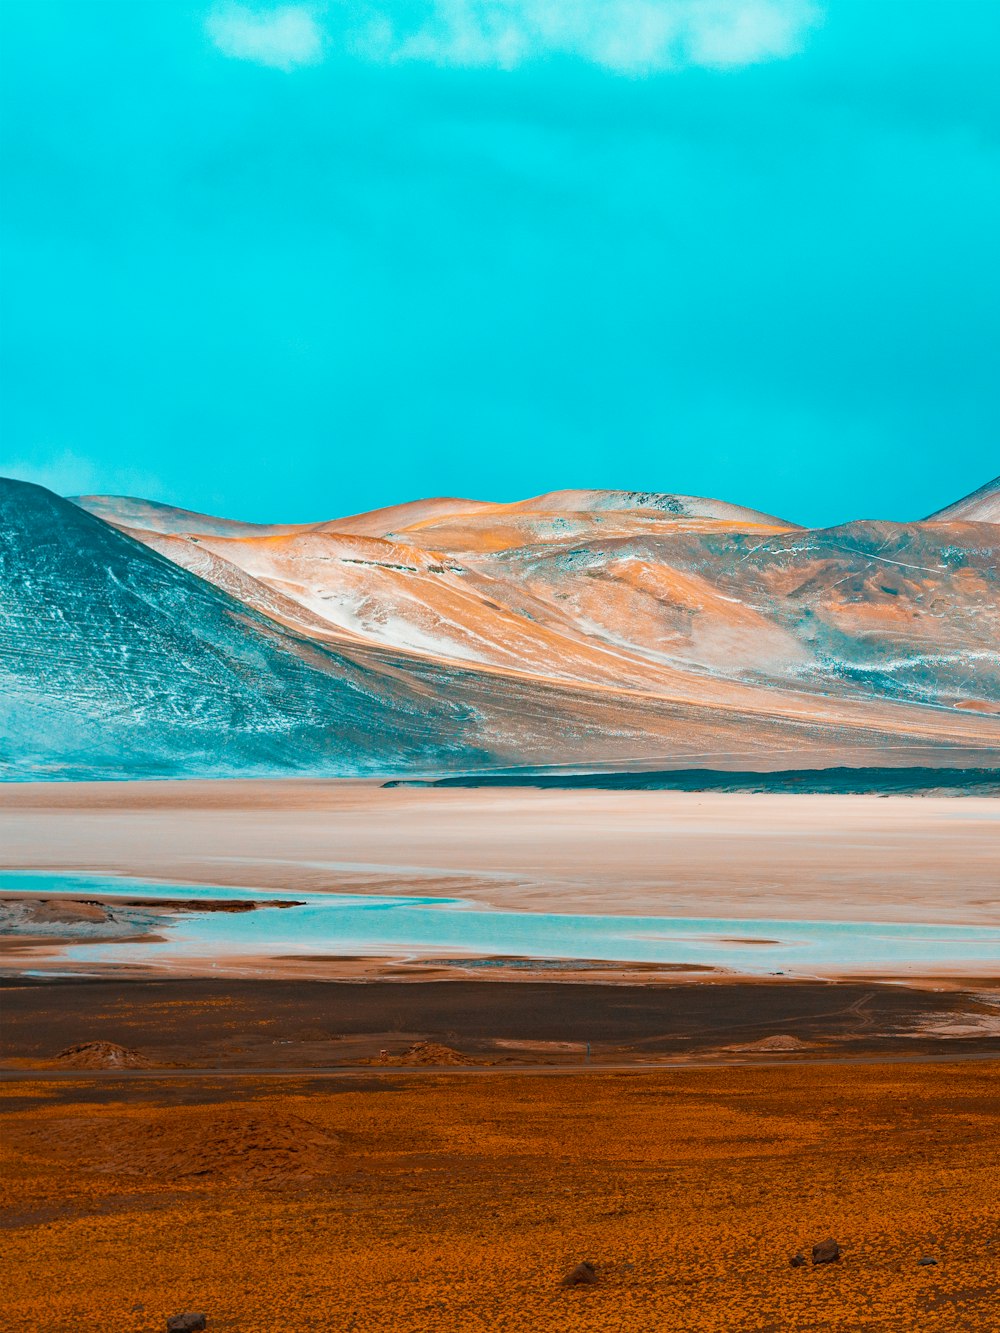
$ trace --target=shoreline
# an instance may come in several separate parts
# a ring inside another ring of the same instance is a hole
[[[817,947],[815,963],[794,944],[809,923],[870,931],[993,930],[1000,921],[1000,887],[995,864],[1000,835],[1000,798],[587,790],[387,788],[370,783],[250,782],[59,785],[6,790],[0,817],[0,871],[24,873],[20,883],[0,892],[0,910],[22,915],[2,941],[8,973],[44,968],[122,977],[235,973],[259,978],[413,982],[470,980],[470,973],[512,985],[529,982],[711,986],[736,979],[754,985],[764,972],[958,990],[983,973],[1000,978],[1000,965],[972,956],[976,940],[956,945],[957,960],[947,958],[947,942],[907,957],[905,940],[875,955]],[[508,913],[526,924],[535,916],[615,919],[621,936],[612,952],[628,952],[631,918],[704,923],[712,949],[679,947],[672,958],[657,947],[650,962],[608,961],[579,940],[567,959],[557,930],[489,940],[468,931],[375,934],[344,931],[340,953],[284,931],[267,957],[258,937],[241,946],[237,931],[221,930],[209,956],[129,959],[126,941],[143,948],[191,909],[241,912],[269,901],[325,901],[331,895],[407,900],[434,899],[482,913]],[[100,917],[120,919],[108,933],[122,941],[120,960],[107,948],[100,963],[63,960],[72,943],[101,943]],[[67,912],[81,921],[30,929],[23,918],[34,909],[3,904],[45,896],[49,918]],[[767,923],[789,923],[790,961],[755,951],[771,937]],[[31,891],[34,874],[67,878]],[[203,889],[210,904],[186,903],[187,893]],[[109,878],[138,881],[109,893]]]
[[[273,899],[247,888],[248,897],[171,897],[142,892],[157,882],[144,879],[130,892],[0,889],[0,978],[30,975],[44,982],[45,971],[80,977],[190,979],[205,976],[264,980],[393,981],[402,983],[482,977],[511,984],[538,979],[568,985],[586,981],[605,985],[726,982],[867,981],[928,989],[968,985],[970,979],[993,975],[993,964],[985,959],[900,962],[896,964],[790,964],[764,971],[724,961],[726,945],[776,946],[777,939],[717,937],[707,927],[723,924],[706,920],[703,941],[715,941],[720,962],[704,962],[592,957],[559,954],[471,953],[454,945],[370,946],[356,953],[309,949],[279,952],[279,946],[247,952],[220,939],[195,951],[170,935],[171,926],[187,917],[240,915],[260,910],[291,910],[311,904],[293,898]],[[808,919],[793,922],[756,920],[752,923],[775,931],[790,924],[840,929],[855,926],[860,936],[871,923]],[[78,959],[66,952],[84,946],[122,948],[122,958]],[[162,957],[130,957],[129,946],[164,945]],[[911,923],[878,923],[904,928]],[[932,923],[943,930],[954,929],[943,923]]]

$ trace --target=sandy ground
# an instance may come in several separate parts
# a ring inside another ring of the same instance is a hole
[[[777,1333],[795,1329],[890,1333],[988,1333],[999,1326],[996,1187],[1000,1169],[1000,1065],[767,1069],[531,1078],[510,1074],[312,1081],[39,1082],[8,1087],[3,1102],[4,1301],[10,1325],[51,1333],[86,1327],[152,1333],[179,1310],[205,1311],[212,1331],[345,1330],[396,1333]],[[593,1262],[597,1284],[568,1290],[560,1279],[583,1258]],[[842,1247],[838,1263],[814,1267],[810,1248],[830,1236]]]
[[[777,795],[652,792],[388,789],[365,783],[276,782],[33,784],[0,787],[0,867],[96,871],[182,881],[289,890],[451,895],[493,906],[527,910],[653,915],[801,918],[995,925],[1000,918],[1000,799],[974,798]]]

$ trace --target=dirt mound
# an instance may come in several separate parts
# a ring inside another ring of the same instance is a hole
[[[380,1057],[379,1063],[396,1065],[467,1066],[475,1064],[473,1060],[452,1048],[433,1042],[420,1041],[413,1044],[402,1053],[393,1055],[387,1054]]]
[[[118,1116],[103,1125],[99,1141],[94,1134],[94,1120],[80,1117],[61,1118],[39,1125],[26,1135],[23,1146],[43,1155],[67,1158],[91,1170],[188,1182],[202,1178],[267,1183],[308,1179],[330,1172],[339,1157],[340,1143],[338,1136],[305,1119],[259,1107],[244,1107],[222,1110],[207,1108],[174,1108],[151,1115]]]
[[[59,1052],[56,1058],[60,1063],[74,1068],[91,1069],[152,1068],[152,1063],[137,1050],[106,1041],[92,1041],[71,1046]]]
[[[191,1126],[180,1126],[168,1120],[153,1125],[131,1145],[138,1170],[179,1178],[202,1176],[240,1176],[255,1179],[309,1178],[329,1168],[339,1147],[338,1138],[303,1118],[251,1109],[239,1109],[204,1116],[194,1135]]]
[[[726,1049],[734,1051],[768,1053],[794,1052],[808,1049],[811,1044],[803,1041],[791,1035],[786,1034],[767,1037],[755,1042],[732,1046]]]

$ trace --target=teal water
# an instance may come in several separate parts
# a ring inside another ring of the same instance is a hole
[[[100,877],[24,873],[0,875],[0,892],[98,894],[103,897],[293,901],[303,905],[284,908],[266,907],[240,914],[194,912],[176,916],[157,928],[164,941],[144,943],[92,942],[71,944],[63,957],[78,963],[152,963],[188,959],[219,961],[232,954],[269,958],[285,955],[451,955],[687,964],[720,967],[761,975],[777,972],[800,974],[841,967],[889,968],[981,964],[985,970],[1000,964],[1000,929],[946,925],[757,919],[648,917],[520,912],[487,909],[458,899],[337,894],[296,894],[238,888],[168,884]]]

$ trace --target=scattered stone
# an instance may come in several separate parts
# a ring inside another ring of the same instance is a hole
[[[140,1313],[144,1311],[145,1307],[143,1303],[136,1302],[130,1309],[130,1313]]]
[[[812,1247],[812,1264],[825,1264],[840,1261],[841,1251],[839,1244],[831,1238],[824,1241]]]
[[[197,1333],[207,1328],[206,1314],[189,1312],[176,1315],[167,1319],[167,1333]]]
[[[805,1266],[806,1262],[805,1256],[801,1252],[797,1252],[789,1257],[789,1264],[794,1268]]]
[[[562,1285],[569,1287],[580,1285],[595,1284],[598,1279],[593,1265],[587,1261],[583,1261],[569,1271],[562,1280]]]
[[[919,1266],[928,1266],[937,1265],[938,1261],[936,1258],[930,1256],[926,1256],[920,1258],[917,1262]]]

